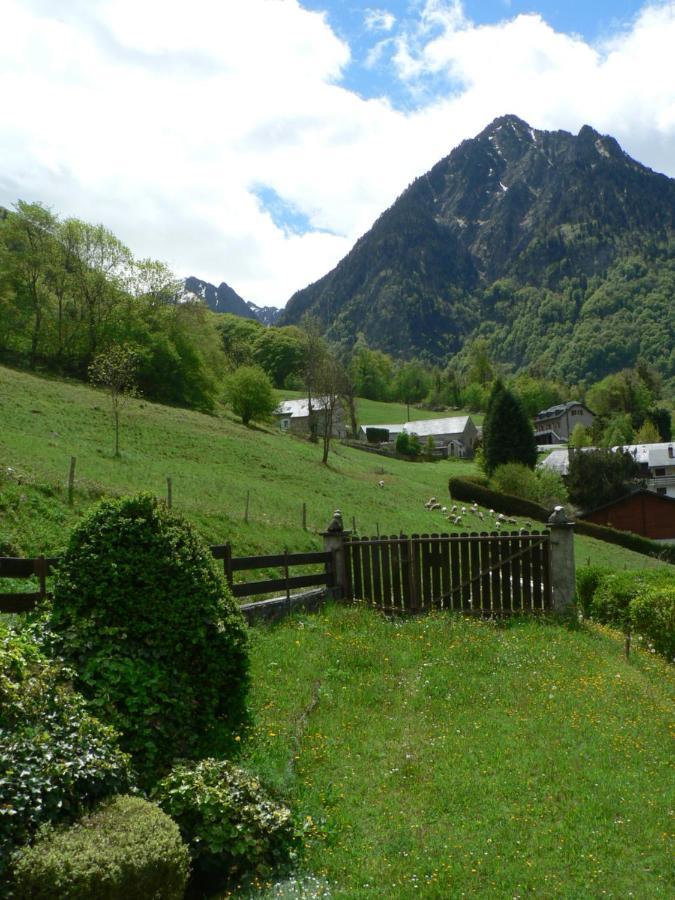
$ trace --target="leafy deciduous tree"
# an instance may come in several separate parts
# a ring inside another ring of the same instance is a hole
[[[119,432],[121,411],[127,399],[135,393],[136,377],[139,359],[137,348],[126,345],[113,345],[97,355],[92,362],[89,368],[89,377],[92,382],[104,388],[108,393],[110,400],[115,432],[114,456],[119,458]]]
[[[261,368],[253,366],[241,366],[226,379],[225,394],[226,400],[231,406],[235,414],[242,418],[242,423],[246,426],[252,421],[265,421],[271,417],[278,405],[272,384],[268,376]]]

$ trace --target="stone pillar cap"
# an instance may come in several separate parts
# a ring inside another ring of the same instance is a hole
[[[548,524],[555,525],[571,525],[574,523],[568,518],[564,507],[560,505],[554,507],[552,514],[548,517]]]

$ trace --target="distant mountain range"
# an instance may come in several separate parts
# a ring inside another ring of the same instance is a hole
[[[281,311],[274,307],[260,307],[250,301],[246,301],[231,288],[227,283],[223,282],[217,287],[212,284],[191,276],[184,280],[183,298],[192,297],[202,300],[214,311],[220,313],[229,313],[257,320],[266,325],[274,325]]]
[[[278,324],[296,324],[306,312],[319,317],[329,338],[347,348],[362,331],[370,345],[401,357],[416,355],[439,362],[462,350],[476,335],[486,338],[496,359],[512,369],[534,367],[572,381],[598,377],[634,362],[640,354],[667,376],[672,375],[675,280],[675,181],[630,159],[614,139],[585,126],[578,133],[538,131],[514,115],[499,117],[475,138],[464,141],[428,172],[415,180],[331,272],[292,296]]]

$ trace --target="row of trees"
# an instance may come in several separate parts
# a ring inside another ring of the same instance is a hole
[[[130,251],[110,230],[72,218],[63,220],[42,205],[20,202],[0,219],[0,356],[7,360],[85,378],[95,356],[110,346],[124,344],[134,348],[136,356],[136,378],[139,389],[151,399],[209,410],[214,407],[226,365],[215,317],[200,303],[178,303],[180,284],[164,264],[150,259],[136,260]]]

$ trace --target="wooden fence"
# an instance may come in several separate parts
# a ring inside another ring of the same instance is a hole
[[[418,534],[346,539],[346,595],[348,599],[365,601],[387,612],[422,612],[434,609],[457,610],[481,615],[498,616],[551,609],[552,601],[549,544],[549,533],[494,532],[489,534]]]
[[[317,552],[291,553],[285,551],[281,554],[240,557],[233,557],[230,544],[211,546],[213,557],[223,561],[224,573],[234,596],[239,598],[284,591],[288,599],[292,590],[315,586],[332,587],[334,583],[333,553],[327,551]],[[0,593],[0,612],[20,613],[32,610],[38,601],[48,595],[46,580],[59,561],[59,558],[0,558],[0,579],[38,579],[38,591]],[[281,569],[281,577],[249,582],[234,582],[234,572],[251,571],[271,568]],[[307,565],[322,566],[322,571],[307,574],[291,575],[290,570],[294,567]]]
[[[574,597],[573,533],[568,523],[561,527],[554,525],[555,541],[548,531],[405,535],[359,538],[342,531],[324,532],[325,551],[233,557],[229,543],[210,547],[214,557],[223,562],[223,571],[234,596],[240,598],[284,592],[289,610],[292,591],[314,587],[331,589],[333,596],[350,601],[363,601],[390,613],[416,613],[437,609],[461,611],[486,616],[499,616],[542,611],[562,607]],[[38,592],[0,594],[0,612],[22,612],[33,608],[37,600],[47,595],[47,579],[58,559],[0,559],[0,578],[38,578]],[[276,569],[279,575],[250,581],[235,581],[236,573]],[[292,567],[317,567],[319,571],[292,575]]]

